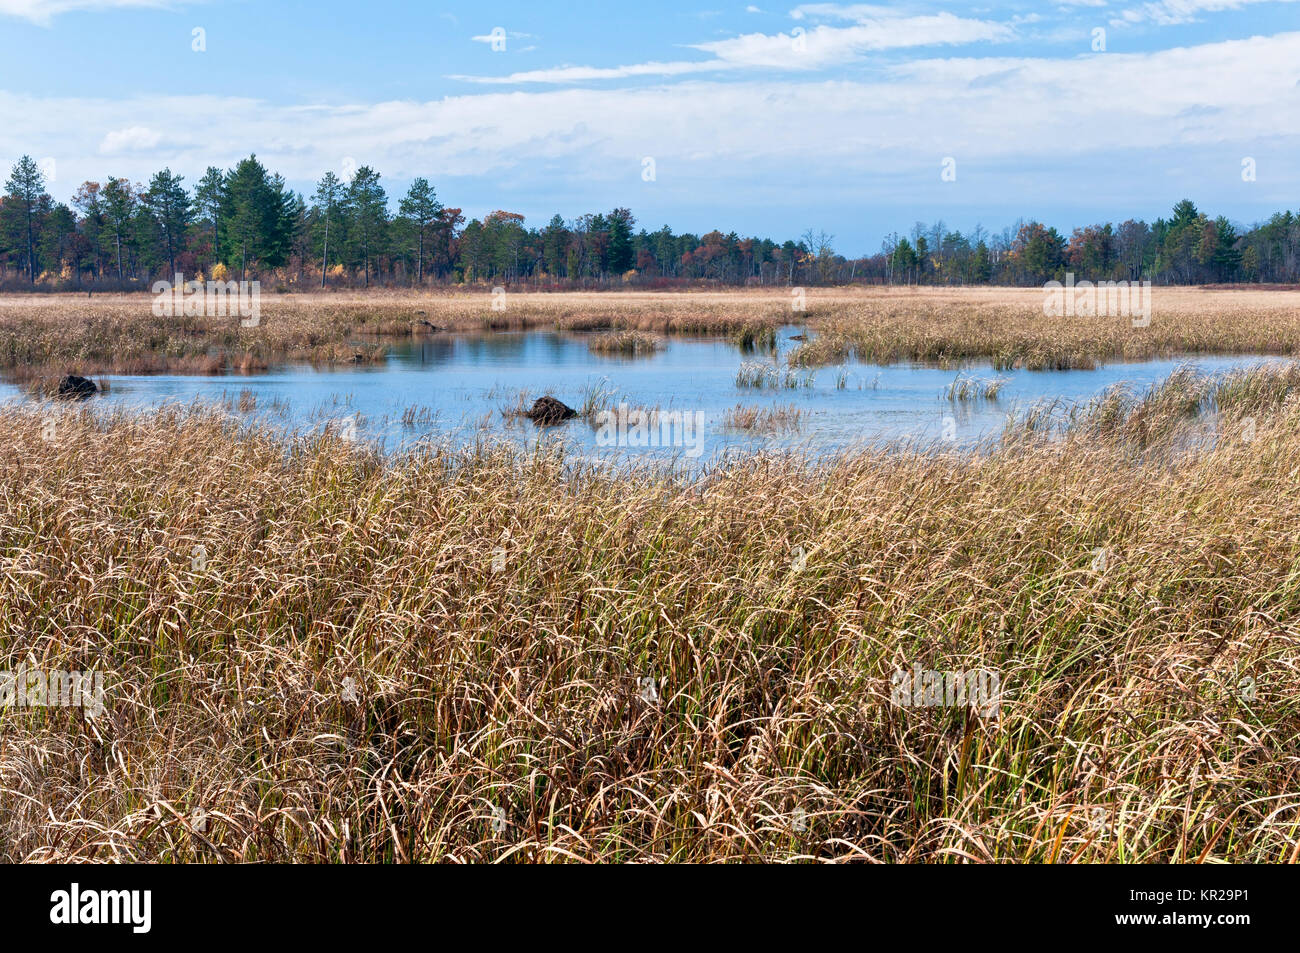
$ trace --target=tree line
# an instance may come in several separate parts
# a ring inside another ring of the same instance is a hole
[[[812,230],[783,241],[712,231],[702,235],[640,228],[627,207],[565,220],[558,213],[545,226],[529,228],[521,214],[500,210],[466,223],[462,209],[443,205],[427,178],[416,178],[394,206],[377,171],[364,165],[344,179],[328,171],[305,197],[251,155],[228,170],[210,166],[192,186],[166,168],[140,184],[118,177],[81,183],[69,203],[54,202],[39,164],[26,155],[14,165],[0,200],[0,286],[57,289],[140,287],[177,273],[228,280],[253,278],[293,287],[393,287],[461,283],[522,284],[540,287],[605,287],[622,284],[658,287],[703,283],[726,285],[933,284],[1039,284],[1072,273],[1091,280],[1151,280],[1158,283],[1300,282],[1300,215],[1284,211],[1246,229],[1201,213],[1189,199],[1177,203],[1169,218],[1077,227],[1069,237],[1037,221],[1022,221],[994,235],[978,226],[964,234],[943,225],[919,223],[906,235],[890,234],[876,254],[849,259],[834,250],[834,236]]]

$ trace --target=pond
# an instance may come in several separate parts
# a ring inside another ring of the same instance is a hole
[[[606,355],[589,350],[590,335],[549,331],[438,334],[405,340],[391,347],[383,365],[325,368],[285,365],[260,374],[216,376],[111,376],[109,393],[94,398],[94,407],[147,408],[169,402],[224,404],[245,418],[305,431],[329,427],[396,451],[422,440],[468,440],[485,433],[531,446],[540,440],[560,440],[579,454],[607,458],[680,457],[709,462],[727,451],[784,447],[819,453],[901,440],[969,445],[1001,431],[1008,415],[1045,400],[1086,401],[1120,381],[1140,390],[1165,378],[1186,360],[1168,359],[1112,364],[1088,370],[999,372],[981,361],[950,369],[905,363],[884,366],[860,364],[787,371],[784,355],[796,346],[801,329],[789,326],[778,334],[776,353],[746,353],[725,338],[670,337],[662,350],[647,356]],[[548,393],[578,409],[592,400],[614,412],[603,420],[580,419],[547,429],[501,413]],[[945,393],[960,378],[1003,381],[995,399],[951,400]],[[1259,363],[1259,356],[1201,357],[1189,362],[1209,373]],[[747,429],[730,417],[738,406],[779,412]],[[22,398],[18,387],[2,384],[0,398]],[[760,386],[740,386],[737,374],[763,379]],[[656,408],[659,415],[637,421],[640,408]],[[619,405],[627,405],[620,428]]]

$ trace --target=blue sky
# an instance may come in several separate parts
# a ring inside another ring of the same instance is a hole
[[[1300,0],[1068,0],[1056,3],[745,4],[689,3],[368,3],[127,0],[0,0],[0,163],[31,153],[53,173],[51,192],[65,200],[83,179],[123,174],[139,181],[165,164],[192,182],[208,163],[227,167],[252,151],[305,193],[325,170],[373,165],[395,198],[416,174],[428,176],[444,201],[477,217],[498,207],[523,213],[531,224],[626,204],[643,226],[790,237],[811,228],[829,231],[841,253],[873,253],[886,233],[941,218],[951,227],[1001,229],[1023,216],[1063,227],[1131,216],[1155,218],[1184,196],[1244,224],[1300,203]],[[1255,180],[1242,180],[1246,158],[1254,162]]]

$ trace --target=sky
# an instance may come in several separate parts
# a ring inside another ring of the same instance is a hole
[[[877,252],[885,235],[942,219],[949,228],[1001,230],[1024,217],[1067,230],[1091,222],[1158,217],[1186,196],[1207,212],[1245,225],[1300,204],[1300,0],[1062,0],[1056,2],[835,4],[636,2],[281,2],[262,0],[0,0],[0,161],[6,169],[23,153],[42,161],[56,199],[67,200],[82,181],[122,175],[141,182],[165,165],[192,184],[209,164],[228,168],[251,152],[307,195],[326,169],[343,175],[365,164],[381,172],[393,204],[415,176],[428,177],[443,202],[478,218],[497,208],[523,213],[529,226],[620,206],[630,207],[640,227],[790,238],[812,229],[832,234],[837,252],[852,256]]]

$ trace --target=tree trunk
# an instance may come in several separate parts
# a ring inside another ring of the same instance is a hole
[[[27,213],[28,258],[29,278],[29,282],[34,284],[34,249],[31,205],[29,202]]]
[[[325,220],[325,231],[323,249],[322,267],[321,286],[323,290],[326,286],[326,276],[328,257],[328,211]]]

